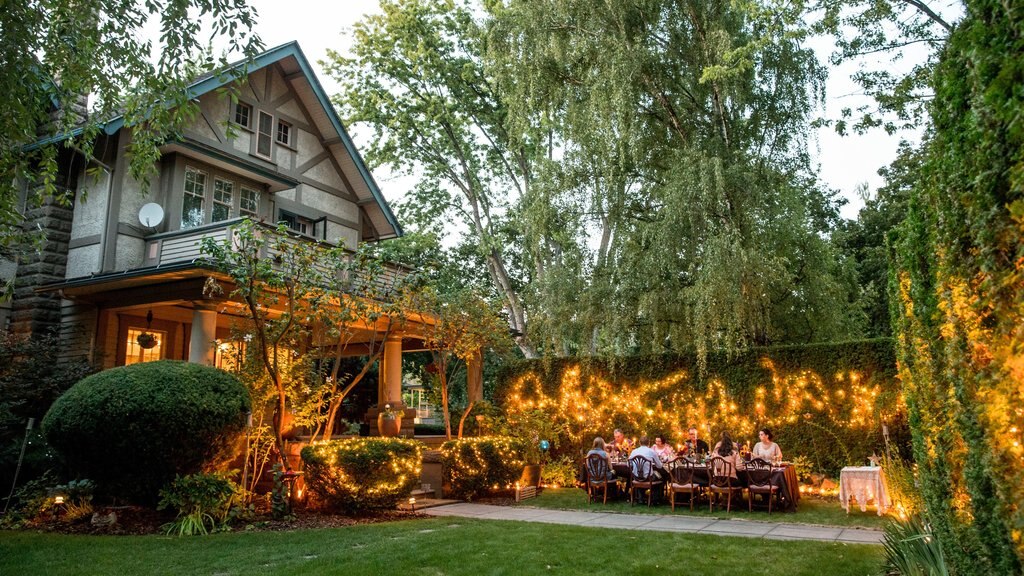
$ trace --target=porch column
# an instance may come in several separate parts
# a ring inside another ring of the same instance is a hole
[[[205,302],[194,302],[194,309],[191,330],[188,362],[211,366],[215,364],[215,357],[216,321],[217,316],[216,305]]]
[[[467,398],[469,402],[483,401],[483,391],[482,372],[483,366],[482,351],[478,348],[467,361]]]
[[[378,407],[383,408],[385,404],[391,404],[393,408],[404,408],[401,395],[402,375],[402,335],[390,335],[385,341],[380,374],[381,385],[379,389]]]

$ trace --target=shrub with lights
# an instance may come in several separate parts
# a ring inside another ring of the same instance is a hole
[[[564,431],[561,453],[575,455],[598,434],[607,438],[616,427],[633,436],[663,434],[674,444],[681,441],[691,423],[700,427],[702,436],[712,444],[721,431],[728,430],[736,441],[754,444],[759,427],[770,427],[788,459],[804,454],[818,472],[836,474],[842,466],[863,463],[869,454],[883,451],[883,424],[894,443],[909,453],[909,434],[896,372],[893,344],[888,340],[756,349],[732,356],[710,355],[704,373],[699,372],[697,357],[682,355],[606,358],[563,358],[519,361],[504,370],[495,397],[510,421],[541,410]]]
[[[177,361],[158,361],[131,365],[99,372],[78,382],[55,402],[43,420],[42,426],[48,442],[63,455],[72,473],[95,480],[100,494],[145,504],[156,502],[158,491],[178,475],[192,474],[230,454],[245,424],[251,403],[247,388],[231,374],[213,367]]]
[[[466,438],[447,441],[441,446],[442,464],[446,493],[458,498],[469,500],[494,490],[511,488],[520,477],[526,462],[523,456],[525,448],[521,441],[509,437],[494,436],[490,437]]]
[[[418,484],[420,479],[422,444],[414,440],[399,438],[369,437],[332,441],[305,447],[301,453],[306,472],[305,481],[315,505],[356,513],[395,508]]]

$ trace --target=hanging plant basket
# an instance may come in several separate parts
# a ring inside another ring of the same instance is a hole
[[[139,334],[136,340],[139,346],[143,349],[149,350],[155,347],[158,343],[157,337],[153,334],[146,332],[142,332],[144,333]]]

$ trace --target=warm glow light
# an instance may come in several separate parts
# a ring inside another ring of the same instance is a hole
[[[54,502],[57,506],[58,505],[64,504],[64,496],[60,495],[56,496],[55,495]]]

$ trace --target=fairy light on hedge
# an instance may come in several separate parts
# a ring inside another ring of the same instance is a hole
[[[414,488],[420,477],[422,445],[414,440],[396,438],[354,438],[308,446],[301,453],[306,466],[308,490],[321,499],[347,508],[389,508],[394,506]]]
[[[721,379],[709,379],[705,391],[687,390],[685,386],[692,378],[686,370],[677,370],[659,378],[638,378],[632,381],[612,380],[593,373],[584,377],[579,364],[565,366],[557,391],[550,395],[545,391],[539,374],[527,372],[512,380],[504,405],[510,416],[535,409],[542,409],[564,420],[574,441],[581,442],[598,426],[628,428],[635,431],[664,432],[676,438],[683,438],[690,423],[702,424],[705,431],[726,429],[740,435],[751,433],[758,426],[784,425],[819,416],[845,429],[864,430],[878,427],[884,414],[900,410],[903,405],[902,395],[896,392],[895,397],[883,395],[881,386],[866,379],[857,371],[836,372],[831,383],[812,370],[780,371],[771,359],[763,358],[761,364],[770,371],[770,380],[744,393],[730,393]]]

